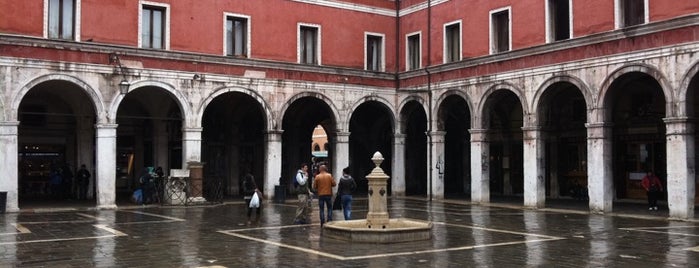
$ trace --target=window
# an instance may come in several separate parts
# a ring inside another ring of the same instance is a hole
[[[455,62],[461,60],[461,32],[460,21],[455,23],[449,24],[444,26],[444,63]]]
[[[320,43],[319,39],[320,29],[319,27],[304,25],[299,25],[299,63],[306,64],[313,64],[315,65],[320,64],[319,54],[320,48]]]
[[[407,64],[406,69],[409,70],[415,70],[421,68],[421,51],[420,34],[416,33],[408,36],[407,39],[407,47],[406,52],[407,50],[406,60]]]
[[[366,70],[375,71],[384,71],[383,58],[383,49],[384,45],[383,40],[383,36],[375,34],[366,34],[365,45],[366,48],[365,53],[366,53],[365,62]]]
[[[141,24],[140,47],[144,48],[163,49],[167,49],[167,33],[166,31],[168,23],[167,16],[167,7],[148,5],[143,5],[141,15]]]
[[[571,15],[570,2],[572,0],[547,0],[547,7],[548,10],[547,15],[547,29],[548,33],[547,40],[548,42],[555,41],[570,39],[572,30],[571,31],[571,26],[570,13]]]
[[[226,34],[225,38],[226,42],[226,52],[226,56],[248,57],[248,43],[249,37],[248,18],[244,17],[236,16],[227,16],[225,28],[226,28]]]
[[[494,11],[491,11],[491,53],[505,52],[510,50],[510,11],[509,7],[507,8]]]
[[[48,0],[48,38],[75,40],[76,22],[76,0]]]
[[[627,27],[642,24],[647,22],[648,18],[647,10],[648,6],[648,0],[616,0],[617,17],[616,18],[617,24],[617,28]]]

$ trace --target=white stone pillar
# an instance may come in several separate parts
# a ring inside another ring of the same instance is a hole
[[[406,177],[405,166],[405,143],[406,135],[399,133],[394,134],[393,159],[393,165],[392,163],[393,172],[391,180],[391,188],[393,196],[405,196],[406,186],[405,175]]]
[[[471,201],[475,203],[488,203],[490,198],[489,177],[489,159],[490,155],[489,150],[489,143],[487,140],[487,129],[472,129],[468,131],[471,133]]]
[[[167,124],[162,121],[156,121],[154,124],[154,139],[153,143],[155,158],[153,163],[154,167],[162,167],[166,175],[169,171],[168,154],[169,156],[169,138],[167,130]]]
[[[342,175],[342,169],[350,165],[349,156],[349,132],[336,132],[334,139],[334,152],[332,165],[332,169],[333,175],[337,182],[339,182],[339,179]],[[363,174],[354,174],[357,176],[363,176]],[[357,178],[355,177],[355,181]]]
[[[545,207],[545,149],[542,132],[539,127],[523,127],[522,129],[524,133],[523,151],[524,171],[524,206],[534,208],[541,208]]]
[[[183,160],[182,165],[183,165],[182,169],[187,169],[187,162],[201,162],[201,156],[202,128],[183,128],[182,133],[183,138],[182,145]]]
[[[666,126],[667,174],[667,191],[669,211],[669,217],[677,219],[693,219],[694,217],[696,183],[695,182],[695,157],[694,126],[688,122],[688,118],[664,118]]]
[[[612,152],[612,129],[611,124],[605,123],[586,123],[588,135],[587,140],[587,160],[589,206],[591,211],[597,213],[612,212],[613,195]]]
[[[281,177],[282,155],[282,131],[278,130],[267,131],[265,136],[266,152],[266,157],[264,176],[265,180],[263,189],[264,195],[270,197],[274,196],[274,187],[278,184]]]
[[[19,165],[18,160],[18,128],[19,122],[0,122],[0,170],[2,170],[3,177],[0,181],[0,191],[7,192],[6,207],[5,205],[6,212],[15,212],[19,211],[18,202],[18,182],[19,178],[18,169]]]
[[[112,209],[116,208],[115,200],[116,198],[115,184],[116,180],[116,162],[117,124],[97,124],[96,126],[96,173],[95,180],[97,192],[97,207],[100,209]]]
[[[428,185],[431,185],[431,194],[432,198],[439,200],[444,199],[444,166],[445,168],[444,159],[444,144],[445,136],[446,132],[442,131],[433,131],[428,133],[430,137],[431,158],[430,162],[433,168],[431,170],[431,181],[428,182]]]

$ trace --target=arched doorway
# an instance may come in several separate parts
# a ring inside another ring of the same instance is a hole
[[[445,140],[444,149],[445,153],[444,162],[444,168],[445,197],[450,198],[465,198],[470,196],[471,187],[470,182],[470,136],[468,131],[470,128],[470,113],[468,104],[464,99],[457,95],[451,95],[446,97],[440,106],[438,114],[439,118],[438,130],[445,131]]]
[[[204,167],[204,185],[219,185],[223,190],[223,195],[234,196],[242,196],[242,178],[248,173],[252,174],[258,186],[264,185],[265,151],[265,115],[261,104],[252,97],[241,92],[229,92],[215,98],[205,108],[202,121],[202,161],[206,163]]]
[[[611,110],[611,120],[613,124],[613,167],[615,195],[617,199],[646,199],[645,190],[640,186],[640,182],[647,170],[653,170],[665,183],[666,177],[666,167],[665,126],[662,120],[665,116],[665,98],[660,84],[650,75],[640,72],[632,72],[620,76],[610,86],[606,104],[608,110]]]
[[[131,91],[122,99],[117,112],[117,163],[116,184],[117,202],[128,202],[130,196],[134,189],[140,187],[138,179],[148,170],[160,167],[167,173],[170,169],[179,169],[183,167],[182,158],[182,112],[176,100],[164,89],[154,86],[144,86]]]
[[[486,123],[489,131],[488,138],[490,141],[490,155],[489,162],[490,192],[491,196],[511,197],[522,198],[524,189],[523,168],[523,145],[522,136],[523,116],[522,104],[517,96],[512,91],[504,89],[498,89],[489,96],[485,106]]]
[[[542,128],[546,142],[546,195],[553,198],[568,197],[581,201],[588,199],[587,188],[588,183],[587,176],[587,145],[586,141],[587,135],[585,124],[586,120],[586,101],[579,87],[569,82],[560,81],[552,84],[546,88],[539,102],[538,111],[539,124]]]
[[[697,122],[697,118],[699,118],[699,72],[691,79],[687,91],[687,95],[688,107],[687,114],[691,122]],[[697,127],[697,123],[694,123],[694,167],[699,167],[699,132],[696,131]],[[699,173],[695,172],[695,204],[699,204],[699,179],[696,178]]]
[[[401,112],[402,128],[401,133],[405,134],[405,160],[404,158],[405,173],[406,195],[417,195],[426,196],[428,191],[427,180],[427,137],[426,133],[427,129],[427,119],[425,111],[422,105],[417,101],[411,101],[406,104]]]
[[[89,185],[94,186],[94,166],[95,131],[94,127],[96,120],[93,102],[81,87],[71,82],[59,80],[53,80],[40,83],[29,90],[20,103],[18,113],[20,123],[18,131],[19,175],[18,181],[19,193],[19,206],[30,206],[38,203],[47,202],[55,206],[77,198],[78,186],[74,177],[81,164],[86,165],[93,176]],[[89,190],[88,195],[90,202],[94,202],[94,190]]]
[[[392,147],[394,130],[393,125],[394,119],[388,107],[377,101],[368,101],[358,106],[352,113],[349,126],[350,127],[349,148],[352,174],[361,174],[355,178],[358,186],[356,191],[360,194],[367,193],[368,189],[368,182],[364,176],[370,172],[375,166],[370,159],[377,150],[382,153],[384,159],[392,159],[393,153]],[[381,167],[390,177],[392,173],[391,161],[384,161]],[[390,195],[391,192],[391,179],[389,179],[387,187]]]
[[[317,159],[313,157],[312,152],[313,133],[318,124],[325,130],[327,137],[333,137],[337,131],[336,128],[336,120],[329,105],[322,100],[315,97],[307,96],[294,100],[289,106],[284,115],[282,126],[283,131],[282,136],[282,184],[286,185],[288,189],[293,190],[293,179],[301,164],[309,164],[309,172],[314,172],[314,165],[316,170],[321,161],[326,164],[329,170],[333,175],[338,173],[332,170],[334,144],[330,142],[326,149],[328,157],[324,159],[320,158]],[[315,159],[317,163],[311,162]]]

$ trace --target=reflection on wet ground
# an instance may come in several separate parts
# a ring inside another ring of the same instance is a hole
[[[661,217],[648,217],[637,214],[633,217],[592,215],[580,211],[556,210],[529,210],[505,206],[483,206],[460,203],[431,202],[420,200],[392,198],[388,201],[391,218],[403,217],[433,221],[432,240],[392,244],[370,244],[352,243],[323,237],[320,224],[292,225],[296,207],[291,201],[285,204],[265,203],[260,219],[248,225],[242,202],[208,207],[136,207],[125,209],[101,211],[79,210],[73,211],[6,214],[0,216],[0,266],[145,267],[318,267],[322,266],[349,267],[529,267],[599,267],[603,266],[636,267],[699,267],[699,221],[668,221]],[[358,200],[354,205],[353,217],[360,218],[366,217],[366,200]],[[317,206],[312,219],[318,221]],[[343,218],[338,210],[334,219]]]

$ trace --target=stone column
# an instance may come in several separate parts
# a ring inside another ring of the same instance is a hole
[[[334,138],[335,142],[333,159],[332,168],[333,175],[336,181],[339,182],[339,179],[342,175],[342,169],[350,165],[349,154],[349,140],[350,132],[336,132]],[[354,175],[359,175],[358,173]]]
[[[5,208],[7,212],[15,212],[19,211],[18,202],[18,182],[19,178],[18,169],[19,165],[18,160],[18,128],[19,122],[13,121],[15,122],[0,122],[0,150],[0,168],[3,172],[3,177],[0,181],[0,191],[7,192],[7,196]]]
[[[202,132],[202,128],[183,128],[182,132],[183,138],[182,150],[183,156],[183,165],[185,165],[189,162],[201,162],[201,144],[202,140],[201,136]],[[186,168],[186,165],[181,168]]]
[[[431,186],[431,196],[436,199],[440,200],[444,198],[444,141],[446,132],[442,131],[433,131],[428,133],[430,140],[431,158],[430,163],[433,168],[427,170],[431,170],[431,181],[427,184]]]
[[[100,209],[112,209],[116,208],[115,200],[116,196],[115,192],[116,172],[116,160],[117,124],[97,124],[96,126],[96,175],[94,179],[96,185],[97,193],[96,197],[97,201],[97,207]]]
[[[688,118],[665,118],[664,121],[666,125],[667,175],[667,191],[669,211],[669,217],[677,219],[693,219],[694,217],[696,183],[695,180],[695,157],[694,126],[689,122]]]
[[[278,181],[281,177],[282,155],[282,130],[272,130],[267,132],[265,138],[266,150],[266,159],[264,169],[265,169],[264,174],[265,181],[263,190],[264,196],[270,197],[274,195],[274,188],[277,183],[281,183]],[[287,185],[279,185],[283,187]]]
[[[475,203],[488,203],[490,195],[489,180],[489,159],[490,155],[489,150],[489,143],[487,140],[487,129],[470,129],[471,137],[471,201]]]
[[[612,146],[612,125],[608,123],[586,123],[588,135],[587,140],[587,152],[588,190],[590,211],[597,213],[612,212],[613,193]]]
[[[524,169],[524,206],[534,208],[541,208],[545,207],[545,147],[542,132],[539,127],[523,127],[522,129],[524,133],[523,149]]]
[[[406,183],[405,176],[406,178],[405,165],[406,161],[405,156],[405,143],[406,135],[399,133],[394,134],[393,159],[393,165],[392,163],[393,171],[391,188],[393,196],[405,196],[406,187]]]

